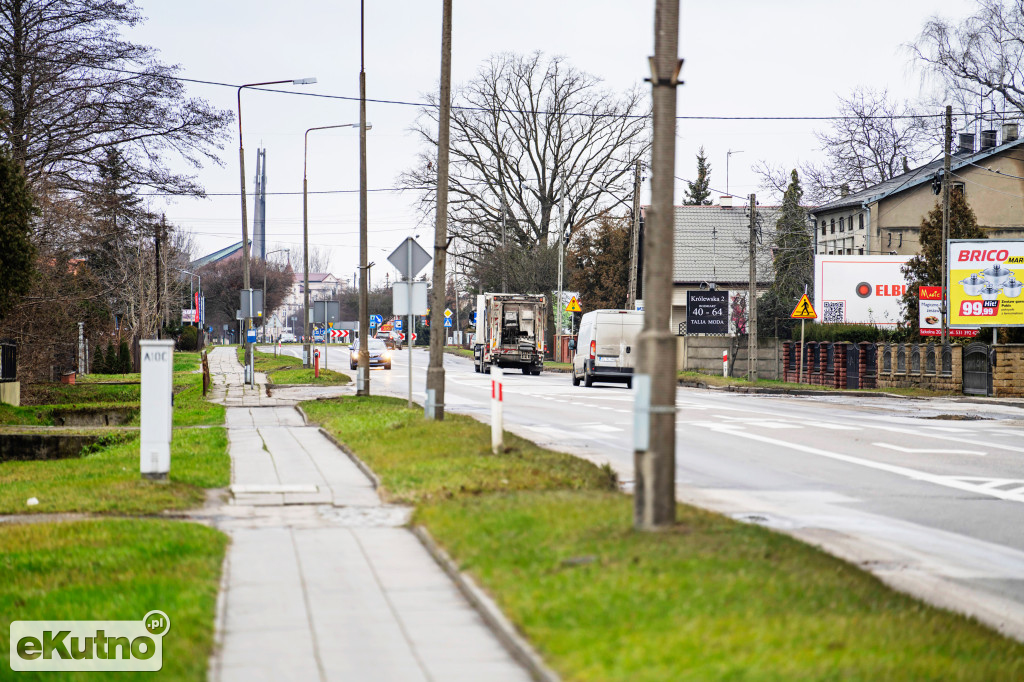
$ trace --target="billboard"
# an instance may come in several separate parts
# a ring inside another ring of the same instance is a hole
[[[689,290],[687,294],[686,334],[727,334],[729,318],[728,309],[730,292],[726,290],[713,291]]]
[[[954,327],[974,326],[991,327],[1024,327],[1024,298],[1021,294],[1021,279],[1024,275],[1024,239],[950,239],[946,261],[949,279],[949,326]]]
[[[850,323],[871,324],[879,326],[895,326],[903,317],[901,298],[906,290],[907,285],[901,269],[911,256],[868,256],[819,254],[815,256],[815,278],[814,307],[818,315],[818,323]]]
[[[921,336],[942,336],[941,316],[942,286],[919,286],[919,331]],[[958,328],[949,330],[949,337],[975,337],[980,329],[976,326],[971,328]]]

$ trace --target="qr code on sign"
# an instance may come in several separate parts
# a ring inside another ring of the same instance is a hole
[[[841,323],[845,321],[845,301],[825,301],[823,304],[823,323]]]

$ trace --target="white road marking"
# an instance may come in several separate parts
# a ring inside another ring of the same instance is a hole
[[[965,455],[986,456],[987,452],[968,450],[950,449],[928,448],[910,448],[882,442],[874,442],[872,445],[905,453],[914,454],[938,454]]]

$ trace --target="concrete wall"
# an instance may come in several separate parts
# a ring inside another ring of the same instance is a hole
[[[735,357],[730,363],[730,375],[737,377],[745,376],[748,368],[747,337],[703,336],[679,336],[677,340],[677,359],[678,369],[682,371],[695,371],[722,375],[722,351],[729,351],[730,358]],[[775,339],[760,339],[758,350],[758,375],[760,379],[777,379],[780,375],[781,349]]]
[[[4,403],[16,406],[20,406],[20,382],[14,381],[16,382],[0,382],[0,403]]]

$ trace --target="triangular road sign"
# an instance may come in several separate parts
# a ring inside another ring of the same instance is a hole
[[[581,312],[581,308],[577,299],[574,295],[570,300],[568,304],[566,305],[565,310],[569,312]]]
[[[792,319],[817,319],[817,315],[810,300],[806,294],[804,294],[799,301],[790,316]]]

